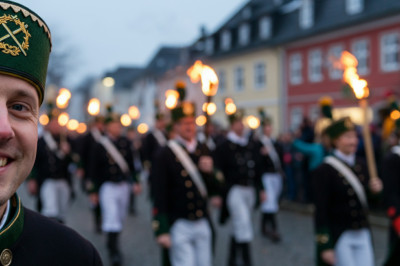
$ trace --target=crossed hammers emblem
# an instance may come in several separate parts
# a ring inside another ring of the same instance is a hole
[[[11,31],[9,27],[5,24],[7,23],[3,23],[1,24],[8,33],[9,34],[7,34],[0,38],[0,42],[7,39],[11,37],[15,42],[21,50],[24,55],[27,56],[26,52],[25,51],[22,47],[21,43],[19,42],[15,36],[16,35],[22,31],[22,28],[16,29],[18,30]],[[28,25],[25,25],[25,28],[28,28]]]

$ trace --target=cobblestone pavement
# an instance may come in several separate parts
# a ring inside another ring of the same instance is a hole
[[[252,250],[254,261],[254,266],[261,266],[265,265],[278,266],[309,266],[314,265],[314,246],[313,239],[312,218],[310,215],[306,215],[291,211],[282,210],[278,216],[278,221],[281,233],[283,238],[281,243],[275,244],[261,236],[259,232],[259,215],[256,211],[254,214],[254,221],[256,237],[252,245]],[[138,196],[136,202],[137,212],[135,216],[129,216],[121,236],[121,246],[124,257],[124,266],[156,266],[160,265],[160,253],[159,249],[155,243],[151,228],[151,217],[149,200],[145,194]],[[87,197],[81,192],[79,188],[76,188],[76,199],[72,202],[66,224],[73,228],[93,243],[98,250],[102,258],[105,265],[108,265],[108,259],[105,247],[105,236],[94,232],[91,213]],[[217,226],[217,242],[214,266],[223,266],[228,265],[226,261],[229,235],[229,224],[224,226]],[[373,233],[377,265],[382,265],[386,251],[386,228],[378,227],[373,227]],[[32,209],[34,205],[34,199],[27,195],[25,186],[21,186],[19,193],[25,206]],[[213,219],[216,220],[216,212],[213,210]]]

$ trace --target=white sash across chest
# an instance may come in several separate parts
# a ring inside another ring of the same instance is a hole
[[[179,160],[185,169],[189,174],[189,175],[203,197],[206,198],[208,193],[206,187],[204,183],[201,175],[198,170],[198,169],[186,151],[174,140],[170,140],[169,142],[168,140],[168,146],[173,152]]]
[[[368,205],[367,198],[365,193],[364,188],[359,180],[351,169],[341,161],[335,157],[333,156],[327,156],[324,161],[324,162],[328,164],[338,171],[338,172],[342,174],[343,176],[352,187],[354,190],[360,201],[362,205],[365,209],[368,209]]]

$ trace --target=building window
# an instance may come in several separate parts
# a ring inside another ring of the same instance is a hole
[[[400,59],[399,34],[397,33],[392,33],[382,36],[380,43],[381,42],[380,48],[381,68],[384,71],[395,71],[400,69]]]
[[[226,74],[224,70],[220,70],[218,73],[218,78],[219,82],[218,89],[218,93],[221,93],[222,94],[226,92]]]
[[[352,52],[358,60],[358,64],[357,69],[359,74],[361,75],[365,75],[369,73],[369,58],[370,54],[369,47],[369,42],[365,39],[361,40],[360,40],[353,42],[352,47]]]
[[[309,115],[308,113],[309,118],[311,121],[311,122],[315,123],[318,119],[320,115],[320,107],[316,105],[309,107]]]
[[[226,30],[222,32],[221,37],[221,49],[224,51],[229,50],[231,46],[231,32],[228,30]]]
[[[318,82],[322,81],[323,77],[322,70],[323,61],[322,56],[322,52],[320,49],[316,49],[309,52],[308,59],[308,77],[311,83],[312,82]]]
[[[298,130],[302,122],[303,118],[303,109],[300,107],[295,107],[291,109],[290,116],[290,128],[295,131]]]
[[[314,1],[312,0],[303,0],[300,9],[299,17],[300,21],[299,21],[301,29],[307,29],[313,26],[314,22]]]
[[[290,80],[291,84],[295,85],[303,83],[302,82],[302,59],[301,54],[297,53],[290,56],[289,68],[290,70]]]
[[[346,0],[346,12],[351,15],[356,14],[362,12],[362,11],[364,7],[364,0]]]
[[[210,55],[211,54],[214,52],[214,39],[211,37],[210,37],[206,39],[205,50],[206,54]]]
[[[243,67],[239,66],[240,67],[236,67],[234,71],[234,87],[235,91],[240,92],[244,90],[244,71]]]
[[[242,17],[243,19],[247,19],[251,18],[252,14],[251,8],[249,7],[247,7],[243,9],[242,13]]]
[[[329,77],[333,80],[341,79],[343,74],[343,72],[342,70],[335,67],[335,62],[338,62],[340,59],[341,55],[343,51],[343,46],[341,45],[335,45],[331,47],[330,48],[328,53],[329,71]]]
[[[262,17],[259,22],[259,35],[262,40],[264,40],[270,38],[272,34],[272,21],[270,17],[266,16],[264,17]]]
[[[239,44],[242,45],[247,45],[249,43],[250,39],[250,25],[247,23],[243,24],[239,27]]]
[[[262,89],[266,87],[266,67],[265,63],[261,62],[260,63],[256,63],[254,66],[254,85],[255,89]]]

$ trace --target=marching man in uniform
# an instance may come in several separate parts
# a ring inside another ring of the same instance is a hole
[[[153,130],[146,135],[143,141],[141,149],[142,151],[142,155],[143,165],[148,174],[150,189],[151,198],[153,197],[152,186],[152,180],[153,182],[152,173],[153,165],[155,156],[159,149],[163,147],[167,144],[166,129],[166,121],[165,117],[163,113],[159,112],[158,104],[156,104],[155,126]]]
[[[315,226],[317,246],[317,265],[356,266],[374,266],[374,256],[368,220],[368,199],[375,199],[382,190],[382,182],[377,178],[369,178],[367,167],[355,157],[358,143],[356,127],[348,117],[334,122],[324,130],[330,138],[333,148],[333,154],[325,158],[323,163],[313,172],[313,187],[315,198]]]
[[[278,228],[276,216],[279,210],[279,198],[282,190],[283,182],[282,160],[283,154],[281,147],[271,139],[272,131],[272,121],[264,115],[262,110],[261,116],[262,134],[260,138],[261,146],[260,150],[261,160],[260,166],[262,174],[262,181],[266,192],[267,198],[261,205],[261,211],[262,215],[261,220],[261,231],[264,236],[270,237],[272,241],[279,242],[281,238],[278,232]]]
[[[93,203],[100,203],[102,215],[102,228],[103,232],[107,233],[107,246],[109,253],[111,264],[116,266],[122,264],[122,256],[120,251],[118,238],[123,228],[123,224],[127,215],[129,203],[130,190],[133,189],[136,193],[140,193],[140,186],[136,182],[136,175],[133,163],[133,156],[130,141],[121,135],[122,131],[122,126],[120,122],[120,116],[112,112],[109,106],[107,116],[105,120],[106,133],[93,148],[91,152],[90,171],[90,176],[94,185],[92,192],[90,196]]]
[[[83,188],[86,192],[90,192],[93,188],[94,184],[91,182],[92,178],[90,176],[90,153],[93,147],[98,143],[99,143],[104,133],[104,117],[98,114],[94,119],[93,123],[88,134],[84,135],[80,140],[80,167],[83,168]],[[101,231],[101,211],[99,203],[95,204],[94,205],[92,201],[91,206],[94,220],[95,232],[100,233]]]
[[[400,144],[392,147],[390,152],[385,158],[383,162],[382,173],[383,177],[384,189],[384,196],[385,204],[387,207],[387,214],[391,220],[389,236],[389,255],[387,260],[385,266],[391,266],[400,265],[400,196]]]
[[[36,181],[37,188],[30,192],[33,194],[39,193],[40,201],[42,205],[41,213],[46,216],[54,219],[61,223],[65,222],[66,215],[71,194],[71,178],[68,167],[72,161],[71,154],[71,148],[63,132],[64,128],[61,127],[58,122],[59,109],[53,109],[50,105],[49,122],[45,127],[42,137],[39,138],[38,143],[36,159],[30,178]]]
[[[177,136],[168,142],[167,146],[162,148],[155,160],[154,171],[154,190],[153,227],[159,245],[165,248],[169,248],[170,261],[173,266],[212,266],[212,231],[208,211],[208,198],[217,193],[220,184],[215,175],[213,161],[206,146],[197,142],[196,138],[195,107],[192,102],[180,102],[177,107],[172,110],[172,119],[175,124]]]
[[[265,194],[262,189],[260,170],[260,158],[258,149],[259,145],[255,141],[245,134],[243,122],[243,112],[239,110],[229,116],[230,126],[230,130],[227,136],[227,140],[217,147],[216,154],[217,168],[223,172],[224,177],[227,189],[227,194],[223,211],[221,215],[221,222],[224,222],[229,214],[231,218],[233,227],[232,237],[230,245],[229,262],[229,266],[241,265],[242,262],[247,266],[252,265],[251,261],[250,244],[254,237],[252,222],[252,210],[254,209],[259,193],[262,201],[265,199]]]

